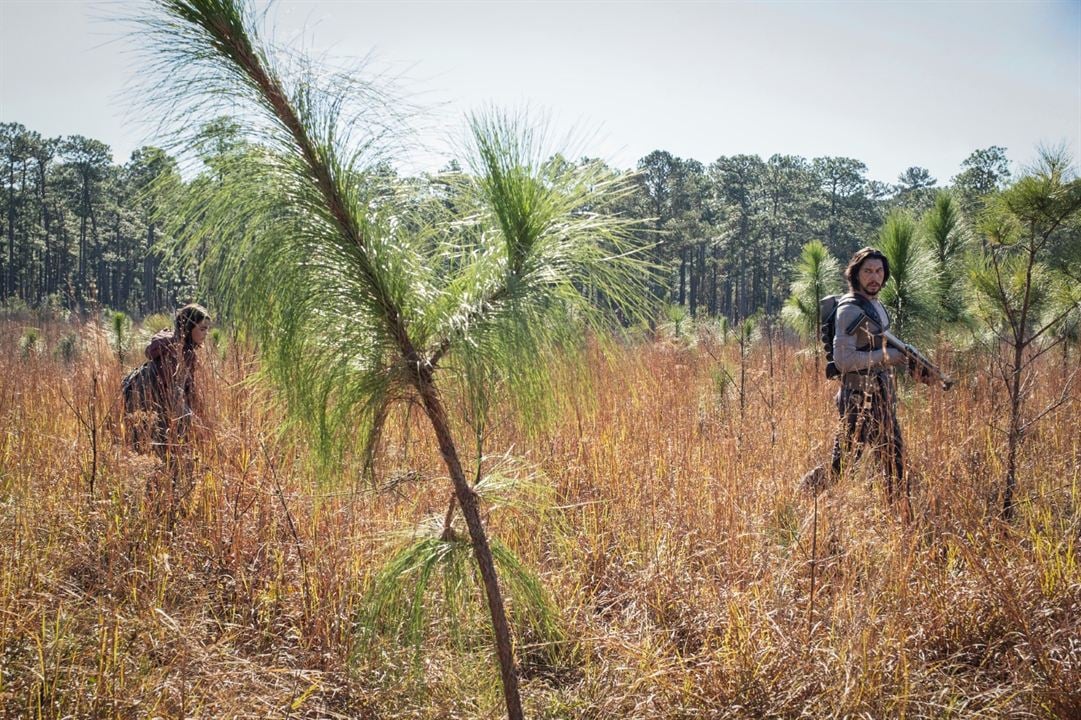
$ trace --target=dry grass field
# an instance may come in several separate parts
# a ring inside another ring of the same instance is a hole
[[[519,625],[517,645],[527,717],[536,718],[1081,718],[1081,389],[1061,412],[1043,419],[1025,441],[1017,517],[1008,525],[997,520],[1003,440],[993,428],[1001,408],[983,359],[938,354],[961,381],[952,392],[904,386],[901,414],[914,486],[911,523],[887,505],[875,465],[864,462],[815,502],[797,487],[801,473],[826,459],[835,421],[830,385],[815,375],[813,361],[791,343],[757,341],[746,361],[747,392],[740,410],[738,346],[661,340],[628,344],[568,375],[552,418],[539,432],[523,433],[509,413],[494,413],[482,473],[504,470],[530,480],[487,506],[489,529],[538,576],[556,609],[562,643]],[[284,429],[270,389],[250,381],[257,358],[226,343],[202,350],[206,429],[179,470],[127,448],[115,419],[123,364],[94,326],[44,325],[38,346],[26,347],[23,322],[8,319],[0,330],[0,715],[6,718],[498,718],[505,712],[482,597],[474,590],[471,605],[449,606],[440,580],[429,581],[420,642],[365,630],[372,584],[396,545],[445,513],[451,488],[422,413],[395,414],[384,437],[378,478],[367,481],[359,457],[346,457],[332,474],[309,461],[302,433]],[[1058,393],[1066,373],[1061,353],[1048,353],[1037,366],[1034,407]],[[404,585],[394,602],[407,603],[415,586]]]

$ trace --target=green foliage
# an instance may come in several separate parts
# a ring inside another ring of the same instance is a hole
[[[800,258],[795,267],[795,278],[791,285],[791,293],[782,310],[782,319],[799,333],[804,338],[817,338],[822,318],[820,318],[819,303],[823,297],[839,292],[841,285],[841,275],[839,263],[829,252],[823,243],[817,240],[807,243],[803,247]]]
[[[738,372],[738,369],[731,368],[724,364],[720,364],[711,368],[710,375],[713,389],[717,402],[722,403],[727,400],[731,389],[735,385],[734,372]]]
[[[1061,273],[1056,276],[1047,307],[1041,318],[1041,324],[1050,325],[1053,338],[1068,346],[1076,347],[1081,345],[1081,283],[1074,282],[1072,278]]]
[[[967,239],[962,225],[960,211],[956,202],[948,191],[941,191],[936,194],[933,207],[926,212],[921,221],[922,236],[932,255],[937,273],[936,292],[936,303],[942,311],[939,326],[960,320],[964,305],[963,287],[961,281],[964,276],[964,257],[967,247]]]
[[[378,573],[366,596],[363,610],[359,619],[363,638],[372,634],[385,634],[401,638],[419,648],[427,636],[431,623],[430,612],[433,605],[443,607],[441,618],[450,624],[451,636],[460,640],[469,623],[484,613],[483,606],[478,602],[483,596],[475,566],[470,539],[452,528],[448,530],[443,517],[434,516],[400,537],[399,544]],[[521,562],[511,550],[497,541],[491,541],[492,552],[501,581],[508,591],[517,631],[544,647],[548,662],[557,664],[566,661],[567,639],[559,623],[559,612],[540,582]],[[552,494],[531,469],[512,457],[494,459],[492,467],[475,486],[475,491],[494,511],[502,508],[524,519],[532,516],[554,521],[548,514]]]
[[[923,167],[913,166],[906,169],[898,178],[897,193],[894,200],[898,206],[916,213],[925,212],[933,202],[936,194],[934,190],[936,179],[930,175],[930,171]]]
[[[1047,265],[1038,263],[1030,266],[1024,256],[1009,253],[996,262],[989,259],[973,260],[970,264],[968,277],[971,289],[970,311],[1000,338],[1013,336],[1013,322],[1019,322],[1021,308],[1027,307],[1025,323],[1021,329],[1023,337],[1033,337],[1042,331],[1050,333],[1049,338],[1076,342],[1078,321],[1081,317],[1081,287],[1069,277]]]
[[[0,215],[11,220],[7,293],[25,297],[23,322],[42,322],[45,301],[53,308],[89,305],[91,297],[104,305],[146,312],[164,302],[171,306],[197,294],[202,281],[191,258],[168,251],[170,231],[179,226],[172,214],[189,190],[222,180],[229,168],[261,145],[288,152],[278,121],[251,115],[241,121],[232,117],[240,105],[227,97],[227,81],[241,79],[239,90],[246,100],[256,100],[260,90],[239,75],[213,68],[206,55],[197,58],[199,87],[217,86],[196,108],[178,96],[180,83],[159,83],[147,93],[149,115],[157,116],[173,105],[190,131],[177,146],[187,149],[186,165],[206,170],[188,181],[181,176],[177,160],[155,146],[136,149],[127,163],[111,164],[107,147],[88,137],[47,138],[16,123],[0,123],[9,152],[0,161],[0,174],[13,180],[10,192],[0,193]],[[589,209],[641,220],[634,240],[660,268],[648,290],[661,302],[675,302],[700,315],[741,317],[760,309],[772,314],[780,310],[802,242],[818,237],[840,258],[858,248],[881,222],[884,210],[897,205],[922,211],[933,201],[933,180],[923,168],[909,167],[892,190],[866,178],[866,167],[856,159],[833,157],[813,159],[775,155],[764,161],[756,155],[729,155],[704,168],[701,162],[659,150],[640,159],[639,172],[627,178],[631,192],[605,198]],[[326,88],[342,87],[345,103],[336,113],[344,121],[333,142],[366,155],[373,176],[383,174],[391,185],[412,187],[410,202],[433,206],[452,199],[445,178],[397,178],[392,163],[401,112],[350,72],[321,79],[287,58],[281,65],[298,104],[306,99],[305,74],[311,79],[310,94],[326,96]],[[972,221],[989,197],[1009,179],[1009,164],[1001,147],[973,152],[953,181],[954,204]],[[81,226],[92,216],[109,228],[110,242],[95,242]],[[70,256],[70,272],[65,276],[44,265],[46,259]],[[183,52],[179,45],[147,62],[147,69],[166,64]],[[223,23],[224,27],[256,26],[258,12]],[[92,289],[95,277],[119,278]],[[148,34],[166,44],[161,27]],[[955,308],[946,307],[942,316],[951,321]],[[171,26],[190,41],[190,30]],[[462,163],[444,177],[461,175]],[[598,292],[593,299],[602,306],[607,301]],[[563,158],[552,166],[576,164]]]
[[[1056,406],[1051,404],[1030,420],[1025,420],[1026,405],[1031,399],[1031,362],[1056,341],[1056,334],[1078,309],[1077,277],[1071,277],[1072,266],[1067,262],[1054,268],[1051,261],[1076,254],[1068,248],[1081,242],[1081,180],[1074,177],[1065,152],[1044,152],[1037,167],[991,200],[980,224],[989,251],[970,272],[976,307],[993,336],[993,346],[1009,348],[1000,361],[1009,401],[1005,433],[1007,442],[1002,509],[1003,517],[1012,518],[1019,467],[1018,453],[1029,426]],[[1073,378],[1062,388],[1065,398]]]
[[[33,356],[41,354],[45,348],[45,342],[38,328],[28,327],[23,330],[18,343],[18,348],[22,358],[27,359]]]
[[[163,330],[169,330],[173,328],[174,322],[172,317],[164,313],[155,313],[145,317],[142,322],[142,327],[145,332],[152,335]]]
[[[874,203],[875,191],[872,184],[866,177],[867,165],[855,159],[844,157],[824,157],[813,159],[813,167],[818,180],[820,192],[817,199],[818,233],[828,248],[842,257],[847,257],[865,243],[865,237],[882,221]]]
[[[758,337],[759,322],[757,316],[752,316],[743,320],[739,325],[739,344],[744,347],[754,342]]]
[[[332,176],[321,179],[304,159],[278,153],[272,146],[251,146],[219,165],[217,181],[194,184],[171,230],[184,240],[181,251],[194,258],[203,253],[202,278],[219,306],[263,343],[265,372],[278,383],[295,418],[314,429],[327,459],[361,435],[375,438],[383,406],[409,395],[417,362],[448,370],[469,398],[472,416],[483,422],[494,394],[509,393],[527,419],[543,420],[552,389],[548,372],[551,353],[579,345],[587,330],[611,323],[611,317],[591,304],[591,297],[602,297],[631,320],[642,316],[641,299],[651,271],[628,242],[633,223],[589,211],[603,200],[627,191],[626,179],[594,164],[547,163],[542,135],[530,129],[524,120],[496,114],[472,118],[471,163],[475,173],[406,183],[378,170],[380,156],[368,143],[355,150],[329,128],[355,125],[337,116],[344,104],[334,95],[321,95],[310,76],[289,87],[303,100],[295,106],[315,151],[327,157]],[[446,202],[424,201],[438,193]]]
[[[881,301],[889,309],[895,332],[909,339],[924,337],[933,330],[938,309],[935,300],[936,277],[933,259],[928,252],[917,240],[917,226],[909,214],[903,211],[894,211],[887,218],[880,231],[879,248],[889,261],[890,277],[881,293]]]
[[[993,146],[975,151],[961,163],[962,172],[952,179],[953,185],[966,212],[971,217],[978,215],[982,210],[985,200],[1004,187],[1009,181],[1011,174],[1005,148],[1000,146]]]
[[[24,299],[15,296],[0,299],[0,316],[7,318],[18,319],[24,318],[30,316],[30,309]]]
[[[226,335],[220,327],[212,327],[208,335],[209,342],[211,347],[218,355],[220,359],[225,359],[228,348],[228,339]]]
[[[628,179],[593,161],[577,165],[545,159],[553,157],[542,133],[530,127],[527,119],[495,113],[471,117],[470,165],[475,175],[467,176],[458,198],[458,216],[445,217],[432,228],[440,234],[435,259],[417,260],[456,270],[440,282],[439,301],[424,312],[438,342],[432,355],[447,354],[448,367],[460,370],[470,389],[474,415],[484,415],[494,392],[507,393],[518,403],[524,420],[543,419],[555,392],[549,374],[553,352],[565,353],[579,346],[586,332],[613,328],[616,317],[607,310],[618,307],[622,319],[633,322],[647,317],[647,286],[653,274],[633,239],[634,222],[592,211],[631,191]],[[600,306],[591,298],[604,298]]]
[[[106,315],[109,344],[111,348],[116,355],[120,363],[123,363],[133,341],[132,326],[132,321],[128,315],[121,311],[106,311]]]
[[[1070,174],[1068,158],[1063,153],[1045,153],[1037,167],[991,199],[980,220],[979,228],[988,246],[988,253],[973,262],[969,273],[974,311],[1003,338],[1014,344],[1027,345],[1070,319],[1075,311],[1078,279],[1073,273],[1079,268],[1074,259],[1081,252],[1077,249],[1081,242],[1078,219],[1081,214],[1081,181]]]
[[[657,337],[666,339],[674,343],[690,346],[694,344],[696,337],[695,322],[686,308],[677,304],[666,304],[664,308],[663,320],[657,324]]]
[[[713,325],[714,330],[722,345],[727,344],[731,330],[729,321],[727,317],[721,316]]]
[[[457,535],[443,536],[439,518],[434,518],[419,531],[423,535],[397,550],[379,572],[366,599],[366,612],[360,617],[361,641],[374,634],[387,634],[398,637],[420,648],[426,638],[430,623],[429,610],[436,594],[444,610],[441,617],[450,624],[450,635],[460,639],[468,618],[484,608],[477,602],[481,596],[472,547],[468,537]],[[497,570],[512,602],[515,626],[533,640],[544,644],[555,663],[565,650],[566,636],[559,624],[558,612],[539,580],[526,569],[513,552],[497,540],[492,540],[491,547]]]
[[[999,332],[1007,334],[1010,316],[1023,304],[1027,303],[1031,311],[1026,328],[1026,334],[1034,331],[1041,316],[1047,311],[1055,278],[1053,273],[1045,266],[1037,265],[1030,268],[1024,257],[1008,256],[1001,259],[997,264],[988,259],[973,261],[969,271],[969,280],[973,293],[971,309],[975,316]]]
[[[71,366],[79,357],[81,341],[77,333],[70,332],[60,337],[54,349],[54,353],[55,357],[66,365]]]

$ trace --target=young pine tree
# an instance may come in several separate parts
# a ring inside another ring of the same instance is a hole
[[[1064,153],[1044,152],[1036,168],[990,200],[979,224],[987,249],[985,257],[971,269],[969,276],[977,303],[976,312],[991,331],[994,339],[993,352],[1005,347],[997,362],[998,375],[1007,393],[1006,452],[1001,514],[1008,519],[1013,515],[1021,444],[1031,427],[1066,400],[1076,372],[1065,380],[1060,397],[1040,410],[1029,410],[1030,378],[1036,360],[1066,338],[1064,333],[1056,333],[1081,304],[1077,276],[1069,273],[1081,269],[1081,263],[1070,266],[1067,261],[1081,244],[1081,180],[1074,176]]]
[[[545,361],[557,347],[579,342],[585,330],[611,320],[588,300],[597,296],[628,318],[637,318],[651,273],[628,244],[631,229],[625,221],[591,212],[629,190],[622,179],[594,164],[547,164],[543,139],[523,122],[498,114],[472,118],[471,174],[458,174],[449,186],[416,187],[386,169],[395,152],[390,131],[399,109],[370,87],[343,75],[321,77],[302,61],[283,64],[261,38],[250,7],[241,0],[159,0],[158,13],[143,26],[158,84],[157,107],[170,107],[188,128],[231,107],[248,147],[221,160],[214,182],[195,183],[175,228],[191,251],[205,252],[204,277],[221,310],[260,341],[265,372],[276,381],[292,412],[316,431],[327,456],[361,434],[374,439],[390,405],[411,401],[423,409],[435,435],[481,576],[495,640],[509,718],[522,718],[511,633],[478,495],[464,471],[461,440],[455,434],[444,396],[448,383],[461,382],[473,408],[491,407],[490,394],[507,389],[523,402],[543,399],[546,382]],[[417,202],[417,195],[443,197],[443,202]]]
[[[820,306],[821,299],[840,290],[841,282],[841,270],[838,262],[820,241],[811,241],[804,246],[795,268],[795,277],[791,286],[791,294],[782,308],[782,318],[805,338],[815,338],[814,351],[816,376],[820,374],[821,343],[817,341],[822,320]]]
[[[930,250],[936,271],[935,286],[935,302],[942,311],[939,326],[960,320],[964,305],[964,295],[961,281],[964,276],[964,255],[967,243],[958,203],[948,191],[939,191],[935,197],[934,204],[923,216],[921,222],[922,237],[926,246]]]
[[[906,211],[891,211],[880,231],[879,248],[889,261],[890,277],[881,293],[881,300],[891,315],[894,332],[911,338],[929,334],[938,312],[935,293],[935,268],[931,257],[918,241],[916,224]]]

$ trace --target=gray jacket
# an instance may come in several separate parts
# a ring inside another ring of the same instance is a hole
[[[842,373],[884,370],[896,365],[904,364],[907,360],[902,352],[894,348],[885,348],[879,333],[890,328],[890,319],[884,308],[878,300],[873,300],[873,304],[884,324],[880,329],[872,319],[864,323],[850,335],[845,331],[864,313],[858,303],[846,303],[838,308],[836,317],[833,356],[835,364]]]

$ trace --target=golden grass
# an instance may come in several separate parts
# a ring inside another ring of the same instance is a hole
[[[561,397],[559,420],[528,436],[505,420],[486,439],[489,453],[514,453],[535,469],[554,492],[549,508],[491,510],[490,529],[543,578],[578,649],[556,664],[524,633],[518,640],[527,715],[546,718],[969,717],[1081,717],[1081,574],[1077,558],[1081,519],[1081,428],[1077,389],[1071,405],[1040,423],[1026,442],[1018,519],[1006,526],[995,519],[1002,441],[992,428],[996,393],[978,359],[952,363],[963,380],[951,394],[906,387],[901,415],[915,489],[911,524],[887,506],[874,464],[864,463],[818,500],[814,612],[810,606],[813,503],[796,485],[806,468],[826,460],[834,424],[831,389],[791,344],[756,345],[748,363],[749,389],[741,422],[737,387],[722,382],[718,362],[739,368],[736,348],[696,348],[660,342],[627,347],[585,369],[592,391]],[[73,364],[19,348],[20,326],[8,321],[0,342],[0,712],[5,717],[374,717],[501,717],[498,678],[481,604],[452,630],[437,608],[420,654],[391,637],[371,639],[356,632],[365,592],[389,553],[388,536],[445,511],[450,489],[423,416],[399,412],[387,430],[379,487],[364,485],[359,462],[349,458],[335,481],[319,480],[297,433],[283,433],[268,390],[247,380],[255,361],[249,352],[207,350],[202,380],[212,429],[195,447],[194,475],[177,486],[176,521],[170,522],[172,479],[158,460],[128,450],[113,419],[122,367],[94,328],[78,329],[85,345]],[[1036,398],[1053,398],[1065,374],[1056,353],[1037,366]],[[43,328],[49,350],[70,327]],[[93,468],[90,417],[97,417],[98,464]]]

